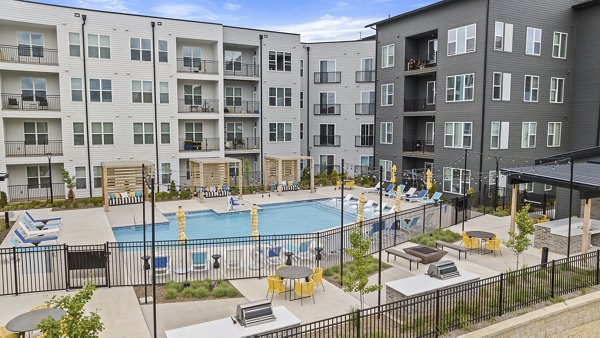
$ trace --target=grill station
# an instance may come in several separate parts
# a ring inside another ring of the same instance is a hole
[[[273,310],[271,306],[271,301],[267,300],[261,300],[259,301],[251,302],[237,305],[235,321],[236,320],[240,325],[245,327],[264,323],[274,321],[276,318],[273,313]]]
[[[431,277],[443,280],[461,276],[454,262],[447,260],[448,261],[435,262],[430,264],[428,269],[427,274]]]

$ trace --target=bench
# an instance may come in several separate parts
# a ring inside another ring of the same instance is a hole
[[[402,252],[395,249],[386,249],[385,251],[387,254],[387,262],[389,262],[389,258],[390,254],[394,256],[394,261],[398,257],[399,257],[403,258],[409,261],[409,268],[410,272],[412,269],[412,262],[416,262],[417,266],[417,270],[422,259],[421,258]]]
[[[435,243],[436,243],[436,247],[440,247],[443,249],[444,247],[456,250],[458,251],[459,261],[461,258],[461,253],[465,253],[464,254],[466,260],[466,253],[471,250],[470,249],[457,245],[440,240],[436,240]]]

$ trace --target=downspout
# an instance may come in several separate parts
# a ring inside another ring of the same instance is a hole
[[[89,116],[87,77],[86,44],[85,33],[85,25],[87,17],[86,13],[81,15],[82,19],[81,31],[82,37],[82,42],[83,70],[83,85],[84,93],[85,119],[86,141],[88,168],[89,192],[90,199],[93,196],[92,190],[93,188],[91,157],[90,139]]]
[[[260,91],[260,129],[261,127],[260,136],[261,134],[260,141],[260,154],[261,154],[260,158],[261,172],[260,170],[261,183],[264,187],[264,150],[263,146],[264,140],[264,134],[263,117],[264,113],[263,100],[263,70],[264,66],[263,61],[263,41],[264,35],[260,33],[259,38],[260,72],[260,83],[259,87]]]
[[[306,46],[307,54],[305,66],[306,66],[306,70],[305,75],[307,83],[307,87],[305,101],[307,116],[306,120],[306,124],[304,134],[306,139],[307,147],[307,156],[310,156],[311,149],[310,146],[310,116],[310,74],[310,46]]]
[[[153,20],[151,23],[152,31],[152,52],[153,72],[154,94],[154,117],[155,135],[154,139],[155,143],[156,160],[156,164],[155,166],[156,170],[156,174],[157,182],[160,177],[159,152],[158,145],[159,141],[158,126],[157,103],[158,98],[158,94],[156,78],[156,68],[155,35],[155,28],[156,24]],[[160,184],[157,184],[157,191],[160,192]]]
[[[480,150],[479,169],[479,173],[478,191],[481,192],[482,188],[482,178],[481,180],[483,169],[484,147],[485,123],[485,117],[487,94],[486,95],[487,83],[487,70],[488,54],[489,32],[490,0],[487,0],[486,16],[485,43],[484,51],[483,74],[482,104],[481,125]]]
[[[373,121],[374,127],[373,131],[374,133],[373,138],[374,136],[373,147],[373,167],[375,167],[376,146],[377,142],[377,105],[378,107],[377,100],[378,96],[377,93],[378,69],[379,65],[378,61],[378,49],[379,51],[378,42],[379,44],[378,35],[378,29],[372,27],[374,26],[369,26],[370,28],[375,30],[375,83],[374,94],[375,98],[374,107],[374,114]],[[402,163],[401,166],[402,169]],[[402,156],[401,159],[402,161]]]

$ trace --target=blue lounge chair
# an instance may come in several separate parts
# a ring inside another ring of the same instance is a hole
[[[401,229],[408,230],[417,226],[420,218],[420,216],[414,216],[408,223],[408,224],[404,222],[401,223],[400,226]]]
[[[383,194],[386,195],[394,188],[394,184],[392,183],[390,183],[387,188],[383,191]]]
[[[282,262],[281,254],[282,248],[281,246],[278,246],[274,247],[270,247],[267,252],[267,256],[266,258],[267,262],[271,265],[280,265]]]
[[[198,251],[200,252],[192,252],[191,256],[192,260],[192,271],[197,272],[207,271],[208,270],[207,257],[207,252],[203,251]]]
[[[374,239],[375,236],[374,235],[378,233],[381,229],[381,227],[379,223],[376,223],[372,224],[370,231],[369,229],[368,237],[371,237],[369,238]]]
[[[426,198],[428,191],[427,189],[422,189],[417,195],[406,197],[406,200],[411,202],[416,201],[420,201]]]
[[[435,192],[432,196],[431,198],[421,200],[420,202],[423,203],[427,204],[428,203],[437,203],[440,199],[442,195],[442,193],[440,192]]]
[[[169,256],[158,256],[154,258],[154,265],[155,273],[157,276],[161,275],[159,276],[165,275],[169,273]]]
[[[385,193],[383,194],[389,197],[394,198],[395,198],[397,193],[397,189],[393,189],[387,193]],[[404,194],[404,190],[406,186],[404,185],[400,185],[400,193],[403,194]]]
[[[20,230],[15,230],[14,233],[17,238],[21,243],[30,244],[34,245],[35,246],[39,245],[41,242],[52,241],[57,241],[59,237],[55,236],[38,236],[31,238],[27,238],[22,235],[19,231]]]
[[[58,223],[59,226],[62,219],[60,217],[52,218],[45,218],[37,219],[32,216],[27,210],[25,213],[25,216],[29,218],[33,223],[41,223],[45,224],[50,223]]]

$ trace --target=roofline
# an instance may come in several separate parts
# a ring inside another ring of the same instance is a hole
[[[298,33],[295,33],[278,31],[262,29],[255,28],[251,28],[238,26],[226,25],[221,25],[225,28],[231,28],[240,29],[257,31],[270,33],[285,34],[292,35],[296,35],[300,36],[302,34]],[[179,19],[175,19],[173,20],[177,20]]]
[[[600,147],[589,147],[591,148],[586,148],[558,154],[546,157],[540,158],[535,160],[535,164],[542,164],[552,162],[559,160],[563,160],[568,159],[572,157],[575,160],[584,158],[592,156],[600,155]],[[600,0],[593,0],[599,2],[600,4]]]
[[[573,9],[576,10],[584,9],[590,7],[597,6],[595,5],[600,5],[600,0],[591,0],[586,2],[585,2],[572,6]]]
[[[363,39],[353,40],[349,40],[331,41],[311,42],[301,42],[302,44],[311,45],[322,44],[341,43],[361,42],[365,42],[374,41],[374,39],[370,39],[364,38]]]
[[[422,12],[437,8],[448,4],[452,2],[459,1],[463,0],[442,0],[410,11],[396,15],[392,17],[369,24],[364,27],[370,27],[384,24],[389,22],[394,21],[410,16],[418,14]],[[595,1],[597,0],[592,0]]]

